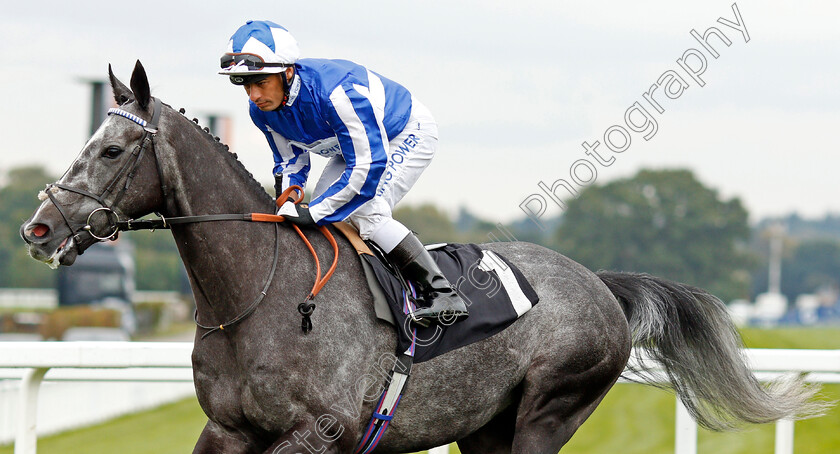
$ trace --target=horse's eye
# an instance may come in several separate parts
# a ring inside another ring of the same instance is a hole
[[[114,159],[118,157],[124,150],[117,146],[113,146],[113,145],[108,147],[102,152],[102,156],[109,159]]]

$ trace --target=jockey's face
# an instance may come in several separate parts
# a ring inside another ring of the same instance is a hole
[[[285,94],[282,78],[279,74],[274,74],[258,82],[243,85],[251,101],[255,103],[260,110],[265,111],[272,111],[278,108],[282,104]],[[293,68],[287,68],[287,77],[290,80],[293,75]]]

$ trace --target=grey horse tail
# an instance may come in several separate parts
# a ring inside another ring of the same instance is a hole
[[[701,289],[645,274],[601,271],[596,273],[622,305],[629,323],[637,358],[648,356],[663,367],[670,383],[663,383],[655,379],[655,371],[639,369],[628,364],[628,369],[636,375],[636,380],[656,386],[673,389],[699,424],[712,430],[727,430],[737,428],[745,423],[767,423],[783,418],[802,418],[821,415],[829,404],[812,400],[819,387],[804,385],[801,378],[786,379],[762,386],[748,367],[742,352],[742,342],[724,304],[716,297]]]

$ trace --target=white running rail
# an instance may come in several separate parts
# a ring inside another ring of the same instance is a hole
[[[49,380],[74,380],[163,381],[191,381],[191,361],[192,343],[181,342],[1,342],[0,347],[0,368],[23,368],[17,409],[14,454],[36,454],[37,446],[36,426],[38,394],[46,373],[52,369]],[[3,378],[14,378],[14,374],[9,374],[6,369]]]
[[[840,383],[840,350],[769,349],[746,349],[744,352],[751,369],[759,379],[766,381],[788,374],[805,374],[805,381],[812,383]],[[697,425],[682,403],[677,399],[676,405],[675,454],[697,454]],[[775,447],[775,454],[793,454],[794,421],[783,419],[776,422]],[[653,370],[662,369],[657,366],[650,367]],[[662,381],[666,380],[662,374]]]
[[[36,429],[38,392],[47,372],[53,370],[47,380],[90,381],[190,381],[192,342],[1,342],[0,347],[0,378],[21,378],[14,454],[35,454],[37,447]],[[801,350],[749,349],[744,351],[753,371],[762,379],[769,379],[785,373],[806,373],[806,381],[822,383],[840,383],[840,350]],[[678,400],[677,407],[675,454],[697,454],[697,425]],[[792,421],[782,420],[777,423],[775,454],[793,454],[794,425]],[[448,452],[448,446],[431,449],[429,454],[442,454]],[[9,373],[8,369],[16,369],[18,373]]]

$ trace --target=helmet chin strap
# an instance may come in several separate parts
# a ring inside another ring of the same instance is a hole
[[[291,88],[291,84],[286,76],[286,71],[284,70],[279,73],[282,79],[283,83],[284,92],[284,96],[282,101],[277,108],[274,109],[274,111],[278,111],[285,107],[289,99],[290,92]],[[294,73],[293,76],[294,78]]]

